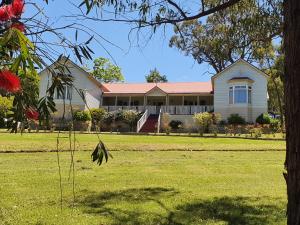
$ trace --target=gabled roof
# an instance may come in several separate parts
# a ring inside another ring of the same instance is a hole
[[[103,91],[104,93],[117,94],[145,94],[155,88],[158,88],[167,94],[185,94],[207,93],[211,93],[212,91],[212,87],[211,82],[169,82],[167,83],[102,83]]]
[[[69,63],[76,68],[82,72],[82,74],[83,74],[96,85],[100,88],[102,88],[102,86],[100,82],[95,79],[92,75],[78,65],[67,57],[63,56],[62,56],[59,61],[57,61],[53,63],[49,66],[43,69],[39,74],[40,75],[45,71],[46,71],[51,67],[55,66],[56,65],[66,65],[64,64]]]
[[[212,84],[212,88],[214,88],[214,82],[215,78],[219,77],[221,75],[226,71],[227,71],[239,63],[243,63],[249,66],[258,72],[259,74],[268,78],[269,76],[258,68],[245,60],[241,58],[239,59],[230,65],[228,66],[220,72],[216,74],[211,77]]]
[[[216,77],[220,76],[220,75],[234,66],[239,63],[243,63],[251,67],[255,70],[260,74],[266,77],[270,77],[268,75],[255,66],[243,59],[239,59],[233,63],[232,64],[228,66],[220,72],[212,76],[211,78],[213,81]]]

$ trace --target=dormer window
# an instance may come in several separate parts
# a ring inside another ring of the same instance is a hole
[[[230,86],[229,89],[229,104],[251,104],[252,98],[252,87],[247,85],[237,85],[233,86]]]

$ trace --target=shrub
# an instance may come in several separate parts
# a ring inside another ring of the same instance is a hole
[[[169,124],[170,124],[170,115],[167,113],[163,113],[161,117],[161,127],[163,131],[167,134],[169,134],[171,130],[171,128]]]
[[[261,125],[266,124],[270,124],[271,120],[270,116],[266,113],[263,113],[259,115],[256,120],[256,123],[263,124]]]
[[[183,124],[181,121],[177,120],[172,120],[169,124],[169,126],[174,130],[178,130],[181,126],[182,128],[182,124]]]
[[[257,127],[250,130],[251,137],[253,137],[257,139],[262,136],[262,128]]]
[[[10,113],[13,105],[13,98],[6,97],[2,97],[0,94],[0,127],[4,127],[5,123],[4,122],[4,118],[7,118],[9,113]]]
[[[209,126],[209,125],[213,123],[212,114],[208,113],[209,112],[205,112],[203,113],[198,113],[193,116],[195,117],[193,117],[196,124],[197,125],[200,136],[204,136],[202,135],[208,130]]]
[[[280,120],[276,119],[271,119],[270,122],[270,128],[273,134],[274,133],[275,133],[281,130],[281,124]]]
[[[246,123],[244,118],[242,117],[238,114],[231,114],[227,119],[228,123],[234,125],[242,125]]]
[[[130,128],[130,131],[133,131],[133,128],[136,124],[139,118],[139,114],[140,115],[137,111],[131,110],[124,110],[122,113],[122,115],[124,122],[128,124]]]
[[[105,109],[101,108],[94,108],[90,110],[92,120],[96,123],[99,123],[103,121],[107,113],[107,111]]]
[[[91,121],[92,118],[91,117],[90,113],[87,111],[76,111],[73,116],[73,119],[76,121],[80,121],[84,122],[87,121]]]

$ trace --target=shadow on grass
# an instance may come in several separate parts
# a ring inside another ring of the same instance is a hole
[[[277,204],[283,207],[281,207],[270,204],[258,204],[262,200],[271,200],[266,198],[227,197],[217,198],[210,200],[203,200],[195,201],[184,204],[178,204],[176,207],[176,202],[171,203],[168,201],[168,206],[163,202],[180,193],[172,189],[156,187],[154,188],[130,189],[113,192],[105,192],[100,194],[92,193],[87,196],[79,203],[83,208],[84,213],[91,214],[107,218],[112,222],[109,224],[118,225],[142,225],[146,224],[177,225],[225,224],[230,225],[261,225],[278,224],[283,223],[285,217],[284,204]]]

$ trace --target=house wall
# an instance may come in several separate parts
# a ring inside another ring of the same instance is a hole
[[[256,118],[262,113],[267,112],[267,78],[264,74],[245,62],[239,61],[231,67],[222,72],[214,78],[214,111],[221,114],[222,118],[226,120],[231,114],[237,113],[245,118],[247,122],[255,122]],[[229,104],[229,87],[233,85],[245,85],[245,81],[238,82],[234,83],[228,83],[229,80],[235,77],[248,77],[254,81],[251,85],[252,87],[252,104]]]
[[[79,90],[83,90],[89,108],[98,108],[100,104],[101,96],[102,94],[100,88],[92,81],[88,78],[86,73],[72,63],[67,61],[66,65],[69,69],[70,73],[74,79],[73,83],[75,87]],[[46,94],[47,87],[51,85],[51,73],[47,70],[45,70],[40,73],[40,87],[39,94],[40,98],[45,96]],[[76,90],[75,91],[73,87],[72,94],[72,98],[71,103],[77,108],[81,110],[88,109],[81,97]],[[62,99],[55,99],[56,106],[58,110],[55,116],[57,117],[61,115],[62,113],[64,102]],[[69,100],[65,100],[65,104],[69,106]],[[68,115],[70,113],[68,109]],[[70,117],[70,115],[65,116]]]

